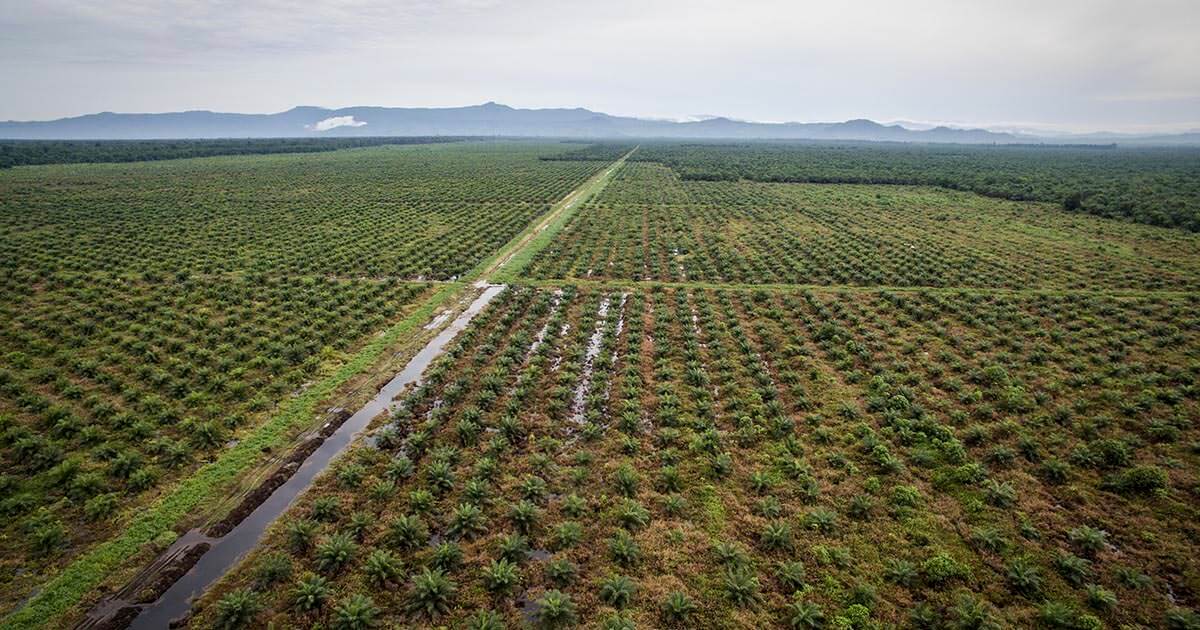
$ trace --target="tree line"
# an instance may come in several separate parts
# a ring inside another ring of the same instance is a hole
[[[0,169],[24,165],[113,162],[131,162],[228,155],[250,155],[280,153],[303,153],[396,144],[418,144],[459,141],[466,138],[430,136],[407,137],[313,138],[126,140],[0,140]]]
[[[932,185],[1018,201],[1038,201],[1059,204],[1066,210],[1200,232],[1200,147],[1181,147],[938,145],[879,143],[820,144],[795,142],[705,143],[643,143],[633,159],[665,163],[686,180],[748,180],[764,182],[785,182]]]

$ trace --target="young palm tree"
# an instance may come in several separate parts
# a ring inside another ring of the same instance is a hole
[[[256,593],[248,589],[240,589],[231,592],[226,595],[218,602],[215,626],[222,630],[234,630],[247,627],[263,608]]]
[[[622,609],[628,606],[633,598],[636,588],[631,579],[625,576],[613,576],[601,582],[601,586],[599,594],[601,601],[618,609]]]
[[[457,593],[457,585],[440,570],[432,570],[426,569],[412,578],[407,601],[407,611],[416,616],[423,616],[432,620],[448,613]]]
[[[506,559],[502,558],[492,562],[482,570],[483,583],[489,592],[499,595],[506,595],[514,589],[520,581],[520,571],[516,564]]]
[[[697,609],[695,603],[684,593],[678,591],[670,592],[661,607],[663,619],[668,623],[675,624],[682,624],[688,621]]]
[[[292,604],[301,611],[306,612],[317,610],[323,606],[330,596],[332,589],[332,585],[325,577],[314,574],[310,574],[300,579],[292,595]]]
[[[357,550],[357,545],[350,535],[343,533],[335,533],[316,547],[316,564],[319,571],[328,574],[336,574],[351,562]]]
[[[534,616],[536,626],[540,629],[551,630],[572,627],[577,623],[577,616],[576,607],[571,597],[557,590],[546,591],[535,603],[536,609]]]
[[[369,584],[377,588],[383,588],[387,585],[397,583],[402,575],[402,564],[399,558],[387,550],[376,549],[367,556],[363,566],[363,571]]]
[[[377,618],[380,612],[374,603],[371,597],[362,594],[356,593],[351,595],[335,607],[331,626],[332,630],[365,630],[376,625]]]

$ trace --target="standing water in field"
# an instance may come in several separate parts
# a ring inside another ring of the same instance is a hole
[[[597,315],[594,331],[589,340],[584,359],[583,370],[573,396],[573,402],[570,409],[570,420],[577,425],[582,425],[585,420],[585,408],[586,398],[590,388],[594,360],[599,353],[611,301],[610,296],[604,296],[598,306]]]
[[[425,369],[492,299],[505,289],[505,285],[489,285],[460,315],[412,358],[401,371],[382,388],[375,397],[350,417],[311,454],[291,477],[227,534],[218,538],[208,537],[197,531],[187,533],[162,555],[166,557],[178,557],[190,548],[206,543],[209,547],[191,569],[177,580],[153,603],[140,606],[128,601],[111,600],[98,607],[82,625],[88,627],[104,625],[115,617],[121,609],[132,607],[140,609],[129,627],[136,629],[159,629],[168,627],[171,621],[187,613],[194,599],[221,577],[257,545],[266,530],[312,482],[353,440],[380,413],[394,409],[393,399],[407,386],[418,382]]]

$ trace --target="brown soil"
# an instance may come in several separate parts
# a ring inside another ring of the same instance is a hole
[[[147,604],[155,601],[181,577],[190,570],[211,547],[210,543],[201,543],[189,548],[165,565],[154,577],[152,581],[139,591],[134,603],[141,604]]]
[[[124,606],[115,615],[104,621],[91,627],[92,630],[122,630],[128,627],[139,614],[139,608],[132,606]]]
[[[206,541],[189,547],[157,566],[151,571],[141,576],[125,588],[102,601],[112,602],[123,605],[109,616],[102,612],[84,619],[76,628],[91,630],[123,630],[129,627],[140,612],[140,605],[154,602],[166,592],[176,581],[190,570],[211,547]]]
[[[216,538],[226,535],[269,497],[272,493],[286,482],[312,453],[352,415],[349,411],[342,409],[337,412],[330,421],[323,425],[316,435],[310,438],[293,450],[274,473],[244,497],[242,501],[222,519],[208,528],[206,535]]]

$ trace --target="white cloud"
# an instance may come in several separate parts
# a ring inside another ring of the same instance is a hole
[[[358,121],[352,116],[337,116],[324,119],[312,125],[306,125],[306,128],[314,131],[321,132],[327,131],[339,127],[360,127],[368,124],[364,121]]]

